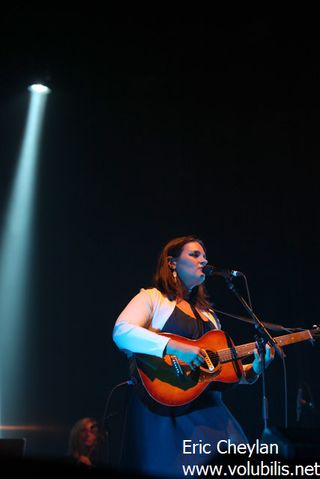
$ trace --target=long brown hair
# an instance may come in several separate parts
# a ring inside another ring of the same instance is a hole
[[[86,425],[90,424],[93,426],[97,427],[97,422],[93,418],[89,417],[84,418],[80,419],[75,423],[70,432],[69,439],[69,445],[68,454],[78,460],[81,455],[86,455],[91,458],[91,455],[96,448],[98,443],[98,429],[97,432],[97,436],[96,443],[88,450],[84,445],[81,437],[81,433],[86,426]]]
[[[180,255],[184,246],[188,243],[193,242],[198,242],[203,248],[206,251],[203,241],[195,236],[190,235],[188,236],[183,236],[172,239],[164,246],[159,256],[156,271],[153,280],[153,285],[171,300],[177,299],[177,297],[184,297],[185,290],[179,277],[174,278],[171,271],[168,260],[169,257],[178,258]],[[190,303],[202,310],[208,310],[212,308],[212,305],[210,301],[204,284],[202,283],[192,289],[189,299]]]

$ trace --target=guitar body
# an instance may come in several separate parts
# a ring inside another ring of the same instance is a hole
[[[224,332],[220,330],[214,330],[208,332],[197,340],[193,340],[169,333],[159,333],[182,343],[200,347],[206,354],[206,360],[204,364],[193,371],[187,364],[180,361],[174,355],[166,355],[162,358],[144,354],[135,354],[131,361],[130,367],[132,376],[136,381],[137,390],[142,400],[150,405],[150,400],[159,406],[174,406],[181,410],[195,399],[213,382],[214,388],[218,390],[223,390],[238,383],[243,375],[243,368],[241,360],[252,355],[256,347],[256,342],[235,346],[230,337]],[[320,326],[315,326],[310,330],[301,330],[274,338],[278,346],[281,347],[303,341],[309,341],[320,340]]]
[[[142,354],[135,354],[135,365],[138,377],[144,388],[152,399],[158,403],[165,406],[182,406],[187,404],[195,399],[207,388],[210,383],[214,381],[217,389],[220,389],[219,384],[223,383],[225,388],[226,385],[234,385],[238,383],[242,377],[243,369],[241,361],[236,358],[236,354],[235,347],[230,337],[224,332],[220,330],[215,330],[207,333],[197,340],[188,339],[177,335],[166,333],[161,334],[183,343],[199,347],[207,351],[211,364],[211,369],[206,364],[198,368],[194,371],[185,363],[178,361],[175,357],[167,355],[163,358]],[[234,360],[225,363],[221,363],[218,352],[221,350],[235,351]]]

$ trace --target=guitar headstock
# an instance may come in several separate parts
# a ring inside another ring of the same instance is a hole
[[[310,331],[311,335],[312,333],[313,340],[320,342],[320,326],[318,325],[313,325],[312,329]]]

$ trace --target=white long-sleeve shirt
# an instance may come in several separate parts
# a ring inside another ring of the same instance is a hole
[[[162,357],[165,348],[170,338],[159,334],[176,306],[176,300],[171,301],[166,297],[156,288],[146,289],[142,288],[138,294],[134,296],[118,317],[113,330],[113,339],[120,350],[124,351],[129,357],[134,353],[142,353]],[[210,312],[200,311],[213,323],[216,328],[221,328],[215,317]]]

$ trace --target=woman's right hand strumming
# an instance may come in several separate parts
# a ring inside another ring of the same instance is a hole
[[[205,352],[199,347],[186,344],[180,342],[172,339],[171,338],[166,347],[165,354],[172,355],[176,356],[179,360],[188,364],[193,371],[204,362]]]

